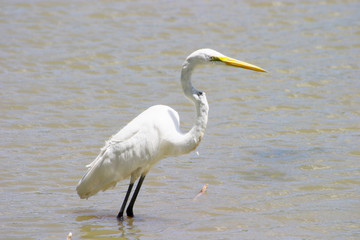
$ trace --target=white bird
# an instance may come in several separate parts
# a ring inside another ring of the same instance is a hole
[[[126,211],[128,217],[133,217],[133,207],[138,194],[145,177],[153,165],[163,158],[170,156],[174,156],[188,153],[194,150],[199,144],[204,134],[208,119],[208,112],[209,108],[205,93],[194,88],[191,82],[191,75],[195,67],[200,64],[213,63],[243,68],[261,72],[267,72],[263,69],[253,65],[230,58],[216,51],[209,49],[201,49],[194,52],[187,57],[182,66],[181,77],[181,83],[185,96],[195,104],[196,114],[196,119],[194,125],[189,132],[185,133],[181,132],[179,115],[175,110],[167,106],[161,105],[156,105],[151,107],[144,111],[108,140],[95,160],[87,166],[89,169],[79,182],[76,189],[78,194],[82,199],[86,199],[96,194],[101,190],[104,191],[111,187],[113,187],[121,180],[130,178],[130,183],[120,210],[117,216],[119,219],[123,219],[123,213],[135,181],[140,177],[137,185]]]

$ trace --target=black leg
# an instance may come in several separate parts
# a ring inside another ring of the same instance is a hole
[[[125,197],[122,204],[120,211],[117,216],[118,219],[122,219],[123,217],[123,213],[128,200],[130,194],[133,186],[133,183],[130,183],[128,187],[128,189]]]
[[[140,189],[145,177],[145,175],[144,175],[142,176],[141,176],[138,182],[137,186],[130,202],[128,207],[126,211],[127,215],[127,216],[132,217],[134,216],[133,211],[133,207],[135,202]]]

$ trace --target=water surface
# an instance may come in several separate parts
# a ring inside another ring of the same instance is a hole
[[[360,234],[360,172],[359,168],[360,104],[359,62],[360,17],[358,1],[207,1],[170,3],[166,1],[18,1],[4,1],[0,10],[0,135],[0,216],[2,237],[9,239],[64,239],[70,231],[75,239],[360,239]],[[154,104],[166,104],[177,110],[181,116],[184,132],[191,127],[195,108],[184,98],[179,85],[180,66],[189,53],[203,47],[213,48],[231,57],[250,62],[269,70],[268,74],[215,66],[202,67],[194,73],[194,85],[207,93],[210,106],[209,122],[205,136],[197,151],[187,155],[165,159],[158,163],[148,175],[134,209],[136,217],[119,222],[115,218],[127,188],[128,181],[120,182],[115,189],[97,195],[87,200],[80,200],[75,191],[76,184],[85,172],[85,165],[93,160],[106,140],[139,113]],[[208,191],[194,202],[193,199],[204,184],[209,184]]]

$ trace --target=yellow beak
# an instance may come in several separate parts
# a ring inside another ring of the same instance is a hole
[[[257,66],[241,61],[232,58],[226,57],[218,57],[218,59],[226,64],[231,66],[238,67],[255,71],[262,72],[267,72],[267,71]]]

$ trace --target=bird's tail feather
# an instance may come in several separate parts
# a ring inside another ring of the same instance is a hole
[[[87,172],[78,183],[76,190],[81,199],[86,199],[94,195],[100,191],[100,190],[104,191],[111,187],[115,187],[118,180],[114,177],[118,174],[114,173],[112,174],[113,169],[107,160],[108,158],[106,151],[106,149],[102,149],[99,155],[91,164],[87,165],[89,168]]]

